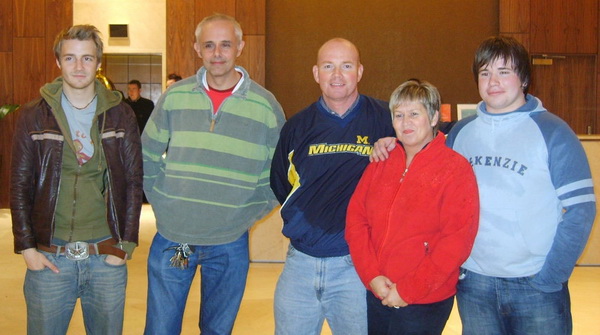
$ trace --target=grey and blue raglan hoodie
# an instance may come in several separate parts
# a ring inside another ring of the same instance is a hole
[[[540,100],[531,95],[527,95],[525,105],[512,112],[501,114],[488,114],[484,101],[479,103],[476,115],[460,121],[449,134],[447,144],[469,160],[474,169],[479,187],[481,209],[479,230],[470,256],[463,266],[472,272],[495,277],[520,277],[533,276],[531,284],[541,290],[548,292],[561,290],[561,284],[567,281],[579,256],[585,247],[596,213],[596,206],[592,180],[587,157],[577,137],[565,122],[544,108]]]

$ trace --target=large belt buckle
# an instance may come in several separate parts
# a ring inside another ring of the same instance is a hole
[[[79,261],[77,260],[83,260],[89,258],[89,245],[87,242],[78,241],[74,242],[70,242],[65,245],[65,255],[67,259]]]

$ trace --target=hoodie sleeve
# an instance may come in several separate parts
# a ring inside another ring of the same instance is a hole
[[[544,132],[545,124],[540,121],[540,126],[545,135],[549,156],[549,168],[552,181],[555,186],[557,195],[561,202],[563,209],[562,221],[558,225],[554,240],[541,270],[530,283],[535,287],[544,292],[553,292],[561,290],[562,286],[569,278],[577,261],[584,249],[590,234],[596,214],[596,202],[588,160],[580,141],[566,124],[551,132]]]

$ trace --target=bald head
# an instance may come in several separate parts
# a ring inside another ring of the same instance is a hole
[[[341,38],[335,38],[328,41],[322,45],[318,52],[317,63],[313,68],[314,79],[319,85],[321,89],[323,98],[328,107],[337,113],[343,115],[359,96],[357,85],[361,78],[363,71],[363,67],[360,63],[360,59],[359,52],[356,46],[348,40]]]
[[[328,51],[332,49],[336,50],[345,49],[351,54],[352,54],[356,57],[356,61],[360,64],[360,54],[358,49],[353,43],[346,39],[342,38],[333,38],[324,43],[319,49],[317,56],[317,64],[319,63],[319,59],[324,51]]]

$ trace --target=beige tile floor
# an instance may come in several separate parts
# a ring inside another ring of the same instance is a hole
[[[0,260],[0,328],[0,334],[26,334],[26,317],[22,286],[25,269],[21,256],[13,254],[12,237],[9,210],[0,208],[0,252],[3,256]],[[275,285],[283,265],[279,263],[251,263],[246,291],[233,333],[235,335],[252,335],[273,334],[274,325],[272,304]],[[144,205],[140,235],[140,245],[129,264],[129,279],[127,291],[124,334],[129,335],[142,334],[145,318],[145,304],[147,284],[145,263],[150,242],[155,232],[154,219],[152,212],[148,205]],[[574,333],[583,335],[600,334],[600,267],[577,267],[570,282],[574,319]],[[189,297],[185,315],[182,334],[198,334],[197,326],[199,306],[199,282],[197,278]],[[456,335],[461,333],[460,321],[456,310],[453,310],[443,335]],[[76,335],[85,334],[79,306],[77,307],[68,334]],[[326,326],[321,334],[332,334]]]

